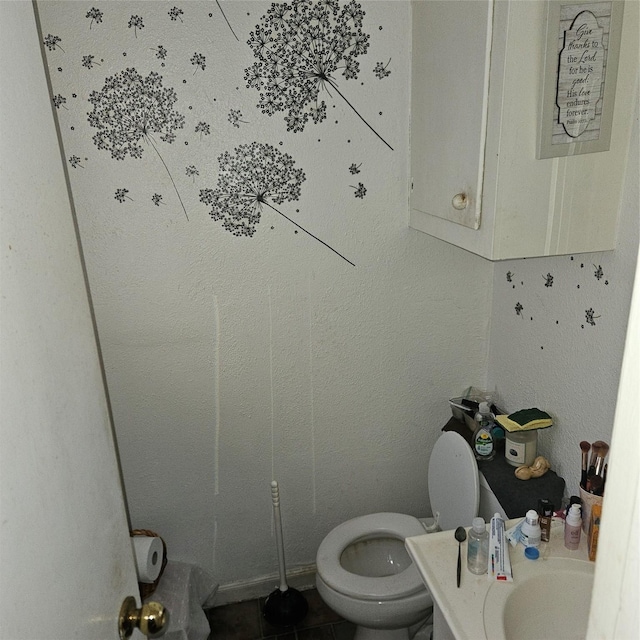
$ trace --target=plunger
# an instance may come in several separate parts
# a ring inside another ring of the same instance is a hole
[[[287,585],[284,552],[278,483],[274,479],[271,483],[271,491],[274,514],[279,566],[280,586],[269,595],[265,601],[263,609],[263,615],[267,622],[275,626],[292,626],[301,622],[305,617],[308,611],[308,604],[302,593]]]

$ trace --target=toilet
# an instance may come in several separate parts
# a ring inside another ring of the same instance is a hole
[[[432,599],[403,545],[405,538],[440,530],[452,530],[459,526],[470,526],[474,517],[481,515],[487,522],[496,511],[506,518],[506,514],[478,469],[472,450],[463,437],[456,432],[444,432],[437,441],[429,458],[428,485],[433,519],[421,519],[400,513],[375,513],[354,518],[335,527],[321,542],[316,559],[317,568],[316,581],[318,592],[327,605],[345,619],[357,625],[355,640],[408,640],[429,635],[420,635],[432,609]]]

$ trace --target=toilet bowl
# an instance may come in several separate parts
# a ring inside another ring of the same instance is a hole
[[[317,556],[318,571],[316,581],[318,592],[329,607],[350,621],[361,627],[385,630],[403,630],[427,618],[432,604],[431,596],[426,590],[419,574],[404,547],[404,538],[425,533],[425,529],[417,518],[397,513],[378,513],[354,518],[338,526],[329,533],[320,545]],[[407,638],[406,631],[398,638]],[[385,638],[393,637],[386,633]]]
[[[405,549],[404,539],[438,529],[446,530],[469,525],[480,509],[481,514],[500,506],[486,483],[480,492],[480,475],[471,449],[459,433],[447,432],[438,439],[430,457],[428,475],[431,506],[437,526],[427,527],[417,517],[396,513],[375,513],[354,518],[339,525],[327,534],[318,549],[316,583],[318,592],[327,605],[345,619],[357,625],[355,640],[410,640],[431,614],[432,599]]]

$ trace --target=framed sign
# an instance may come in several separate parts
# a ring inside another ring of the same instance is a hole
[[[552,0],[547,4],[546,48],[537,155],[541,159],[609,150],[614,107],[624,0],[588,0],[568,2]]]

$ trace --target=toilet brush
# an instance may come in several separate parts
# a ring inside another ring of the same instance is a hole
[[[302,594],[295,589],[288,586],[286,580],[286,575],[282,529],[282,523],[280,511],[280,503],[278,483],[274,480],[271,484],[271,491],[274,514],[279,566],[280,586],[269,595],[265,601],[263,609],[263,615],[267,622],[275,626],[293,626],[302,621],[308,612],[308,603]]]

